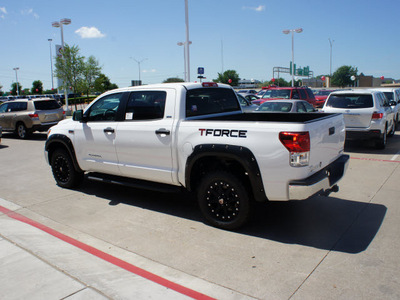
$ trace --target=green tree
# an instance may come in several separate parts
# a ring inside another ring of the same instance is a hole
[[[162,82],[165,83],[171,83],[180,82],[184,82],[184,80],[180,78],[174,77],[170,78],[168,78]]]
[[[102,93],[109,90],[118,88],[119,87],[115,84],[110,82],[110,79],[105,75],[101,73],[96,79],[94,83],[94,91]]]
[[[11,95],[17,95],[17,83],[15,82],[11,84]],[[21,92],[22,87],[20,83],[18,83],[18,90],[20,94]]]
[[[223,73],[218,73],[218,78],[213,80],[215,82],[229,84],[232,86],[238,86],[238,81],[240,80],[239,76],[235,70],[228,70]],[[232,82],[229,82],[230,81]]]
[[[43,90],[43,83],[39,80],[37,80],[32,83],[31,94],[42,94]]]
[[[344,65],[337,69],[332,76],[332,85],[334,86],[343,87],[352,86],[354,82],[351,79],[352,76],[357,76],[358,71],[356,67],[353,67]]]
[[[101,72],[101,68],[99,65],[98,59],[97,61],[94,56],[90,56],[86,62],[84,62],[83,69],[82,88],[84,92],[86,92],[88,98],[89,96],[90,91],[94,86],[95,80],[100,76]]]
[[[75,45],[71,47],[66,44],[62,52],[63,57],[57,57],[55,65],[55,74],[63,83],[62,87],[65,89],[68,89],[68,87],[72,87],[73,93],[77,92],[82,80],[83,75],[84,63],[84,57],[79,54],[79,47]]]
[[[275,81],[267,81],[261,84],[263,85],[260,86],[265,87],[266,87],[270,85],[274,85],[282,87],[287,87],[291,86],[291,82],[286,81],[284,78],[277,78],[279,79],[275,79]]]

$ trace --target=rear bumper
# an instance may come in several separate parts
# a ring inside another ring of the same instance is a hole
[[[378,139],[382,137],[383,133],[378,129],[376,130],[369,130],[361,131],[351,130],[346,130],[346,139],[349,140],[363,140]]]
[[[303,200],[308,198],[318,193],[323,193],[329,191],[343,176],[348,166],[349,160],[349,155],[343,155],[326,167],[318,172],[307,178],[302,180],[296,180],[289,182],[289,200]]]

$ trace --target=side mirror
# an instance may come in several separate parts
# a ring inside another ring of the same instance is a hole
[[[74,111],[73,116],[73,118],[71,118],[75,121],[84,122],[83,110],[76,110],[78,111]]]
[[[391,100],[389,103],[390,106],[396,106],[397,102],[396,104],[396,101]]]

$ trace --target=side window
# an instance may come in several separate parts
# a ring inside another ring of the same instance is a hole
[[[308,103],[303,103],[305,107],[307,113],[308,112],[315,112],[315,110],[313,106],[309,103],[307,102]]]
[[[4,112],[8,111],[8,105],[10,104],[6,103],[0,106],[0,113],[6,113]]]
[[[292,99],[300,99],[299,95],[298,90],[293,90],[292,93]]]
[[[22,111],[27,110],[27,102],[19,102],[15,103],[16,105],[16,106],[13,111]]]
[[[137,92],[131,92],[127,105],[125,113],[125,120],[149,120],[162,119],[164,116],[165,104],[167,92],[163,91],[139,91]]]
[[[304,99],[303,100],[307,99],[307,95],[305,90],[303,89],[301,89],[299,90],[300,94],[300,99]]]
[[[306,112],[306,108],[304,107],[303,103],[299,102],[298,101],[296,111],[300,113],[304,113]]]
[[[117,112],[120,105],[121,99],[123,94],[121,93],[114,94],[108,95],[100,99],[90,107],[90,110],[88,114],[88,121],[115,121],[117,117]]]

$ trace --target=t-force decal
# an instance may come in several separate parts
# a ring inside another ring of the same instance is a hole
[[[207,136],[224,137],[243,138],[247,138],[247,130],[239,130],[219,129],[199,129],[201,137],[202,136]]]

